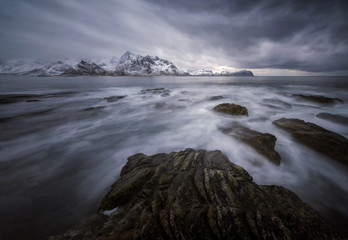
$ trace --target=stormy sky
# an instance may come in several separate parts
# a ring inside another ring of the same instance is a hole
[[[303,0],[284,1],[276,0],[177,0],[98,0],[0,0],[0,59],[31,59],[84,58],[120,56],[127,50],[144,55],[156,55],[174,62],[180,69],[227,67],[253,69],[261,72],[298,71],[312,72],[317,74],[338,73],[348,73],[348,1],[340,0],[327,1]]]

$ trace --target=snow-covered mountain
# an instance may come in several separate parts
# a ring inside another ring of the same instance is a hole
[[[0,62],[0,74],[13,75],[22,75],[45,76],[55,76],[60,75],[66,71],[70,68],[79,62],[69,59],[61,60],[49,63],[44,63],[36,61],[35,62],[27,61],[20,60],[16,61]]]
[[[195,76],[254,76],[252,72],[247,70],[243,70],[234,72],[225,71],[225,70],[218,72],[213,72],[212,70],[200,69],[197,69],[193,70],[189,70],[186,72],[190,75]]]
[[[154,56],[143,56],[126,51],[120,58],[115,57],[94,59],[81,59],[79,60],[65,59],[48,63],[44,63],[36,61],[7,61],[9,62],[0,61],[0,74],[13,75],[53,76],[83,76],[90,75],[133,76],[147,76],[170,75],[182,75],[205,76],[253,76],[252,72],[245,70],[234,72],[223,71],[221,72],[214,72],[210,70],[189,70],[186,72],[181,71],[170,61]]]
[[[53,76],[57,76],[61,75],[66,76],[93,75],[120,75],[141,76],[170,75],[176,75],[183,74],[172,62],[158,57],[153,57],[148,55],[144,57],[127,51],[120,58],[114,57],[110,58],[88,59],[84,59],[79,61],[66,59],[49,63],[45,63],[25,61],[18,61],[0,62],[0,74],[15,75]]]
[[[157,57],[152,57],[148,55],[144,57],[140,55],[132,53],[128,51],[122,55],[116,67],[116,71],[115,71],[117,75],[179,75],[180,72],[175,65],[167,60]]]
[[[60,75],[70,76],[74,76],[93,75],[98,75],[96,76],[102,75],[106,75],[107,73],[108,72],[94,62],[89,62],[82,60],[78,63],[78,64],[73,67],[70,67],[67,69],[62,73]]]

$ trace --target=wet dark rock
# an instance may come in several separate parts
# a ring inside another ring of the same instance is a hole
[[[10,94],[0,95],[0,104],[8,104],[22,102],[35,102],[40,101],[40,99],[50,98],[59,97],[68,97],[72,95],[76,94],[76,92],[56,92],[58,93],[40,94]]]
[[[348,117],[346,117],[338,115],[326,113],[320,113],[316,115],[316,117],[331,121],[337,123],[342,124],[348,126]]]
[[[293,94],[293,96],[298,98],[306,100],[317,103],[324,104],[333,104],[338,102],[343,103],[343,100],[342,100],[338,98],[333,98],[317,95],[309,95],[297,94]]]
[[[277,139],[274,135],[267,133],[263,133],[256,131],[250,129],[237,123],[233,123],[228,126],[220,128],[222,132],[244,142],[266,157],[270,160],[276,165],[280,165],[281,157],[275,149],[275,143]]]
[[[105,106],[99,106],[97,107],[91,107],[83,109],[82,111],[96,111],[101,110],[107,107]]]
[[[121,99],[125,98],[126,96],[127,95],[123,96],[112,96],[104,98],[104,100],[106,100],[108,102],[116,102],[120,100]]]
[[[247,120],[250,122],[264,122],[270,119],[268,118],[270,117],[257,117],[259,118],[254,118]]]
[[[263,102],[265,103],[270,105],[268,106],[279,108],[284,108],[291,109],[292,107],[292,105],[284,101],[277,99],[264,99]]]
[[[123,167],[120,178],[106,195],[99,206],[98,212],[63,235],[51,237],[50,240],[70,239],[74,240],[81,239],[335,239],[340,239],[334,230],[328,225],[307,205],[292,192],[280,186],[266,186],[258,185],[252,182],[252,177],[241,167],[230,162],[228,158],[219,151],[208,152],[203,150],[186,149],[185,151],[149,156],[139,153],[128,158],[127,164]]]
[[[213,96],[209,99],[213,101],[223,99],[224,97],[219,95],[217,96]]]
[[[44,110],[37,111],[26,113],[25,113],[13,116],[5,117],[1,117],[0,119],[0,123],[3,123],[10,122],[22,119],[22,120],[25,119],[33,117],[37,117],[44,116],[54,111],[56,109],[46,109]]]
[[[239,105],[231,103],[224,103],[222,104],[218,104],[220,105],[215,106],[213,110],[218,112],[233,115],[244,115],[248,116],[248,111],[246,107]]]
[[[315,124],[298,119],[289,119],[283,118],[272,122],[277,126],[291,133],[293,137],[301,142],[317,151],[322,153],[344,164],[348,165],[348,139],[338,134],[325,129]]]
[[[166,89],[162,88],[155,88],[153,89],[144,89],[139,92],[139,94],[144,94],[159,95],[163,97],[171,96],[170,95],[171,90]]]
[[[32,99],[38,97],[38,95],[20,94],[10,94],[6,95],[0,95],[0,104],[9,104],[14,103],[27,101]]]

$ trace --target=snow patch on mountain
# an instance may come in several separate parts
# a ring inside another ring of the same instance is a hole
[[[254,76],[252,72],[247,70],[234,71],[234,72],[224,70],[220,71],[215,71],[203,69],[195,69],[193,70],[188,70],[187,73],[192,76]]]
[[[66,71],[61,74],[61,75],[65,75],[67,76],[71,75],[75,76],[91,75],[106,75],[107,71],[95,63],[93,62],[89,62],[82,60],[76,65],[76,66],[68,68]]]

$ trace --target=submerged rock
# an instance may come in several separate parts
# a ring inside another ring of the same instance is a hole
[[[96,111],[101,110],[107,107],[105,106],[98,106],[96,107],[91,107],[83,109],[82,111]]]
[[[315,124],[298,119],[290,119],[283,118],[272,122],[279,127],[291,133],[294,138],[300,141],[309,147],[330,157],[344,164],[348,165],[348,139],[338,134],[325,129]]]
[[[346,117],[338,115],[326,113],[320,113],[316,115],[316,117],[331,121],[337,123],[342,124],[348,126],[348,117]]]
[[[104,100],[106,100],[108,102],[117,102],[117,101],[126,97],[126,95],[124,96],[112,96],[104,98]]]
[[[69,239],[212,239],[328,239],[339,238],[332,228],[325,223],[310,207],[303,202],[292,192],[282,187],[257,185],[252,181],[252,177],[241,167],[230,162],[228,158],[219,151],[208,152],[203,150],[186,149],[185,151],[149,156],[140,153],[129,157],[127,164],[123,167],[120,178],[112,187],[109,193],[104,197],[97,213],[63,235],[51,237],[50,240]]]
[[[293,96],[299,98],[313,102],[324,104],[331,104],[336,103],[338,102],[343,103],[343,100],[342,100],[338,98],[333,98],[317,95],[309,95],[297,94],[293,94]]]
[[[256,131],[252,130],[237,123],[232,123],[228,127],[224,127],[220,128],[221,131],[235,138],[244,142],[254,148],[258,152],[265,156],[270,160],[277,165],[281,165],[280,164],[281,157],[275,149],[275,143],[277,139],[274,135],[267,133],[263,133]]]
[[[262,101],[271,107],[274,108],[282,108],[291,109],[292,107],[292,105],[288,103],[278,99],[265,99]]]
[[[23,102],[36,102],[41,101],[41,99],[49,98],[62,97],[68,97],[73,95],[77,93],[78,92],[55,92],[57,93],[39,94],[10,94],[0,95],[0,104],[7,104]]]
[[[213,110],[219,112],[228,114],[233,115],[244,115],[248,116],[248,111],[246,107],[239,105],[231,103],[223,103],[216,106],[215,106]]]
[[[155,88],[153,89],[144,89],[139,92],[139,94],[146,94],[159,95],[163,97],[171,96],[170,95],[171,90],[162,88]]]
[[[209,99],[213,101],[223,99],[224,97],[220,95],[216,95],[218,96],[213,96]]]

